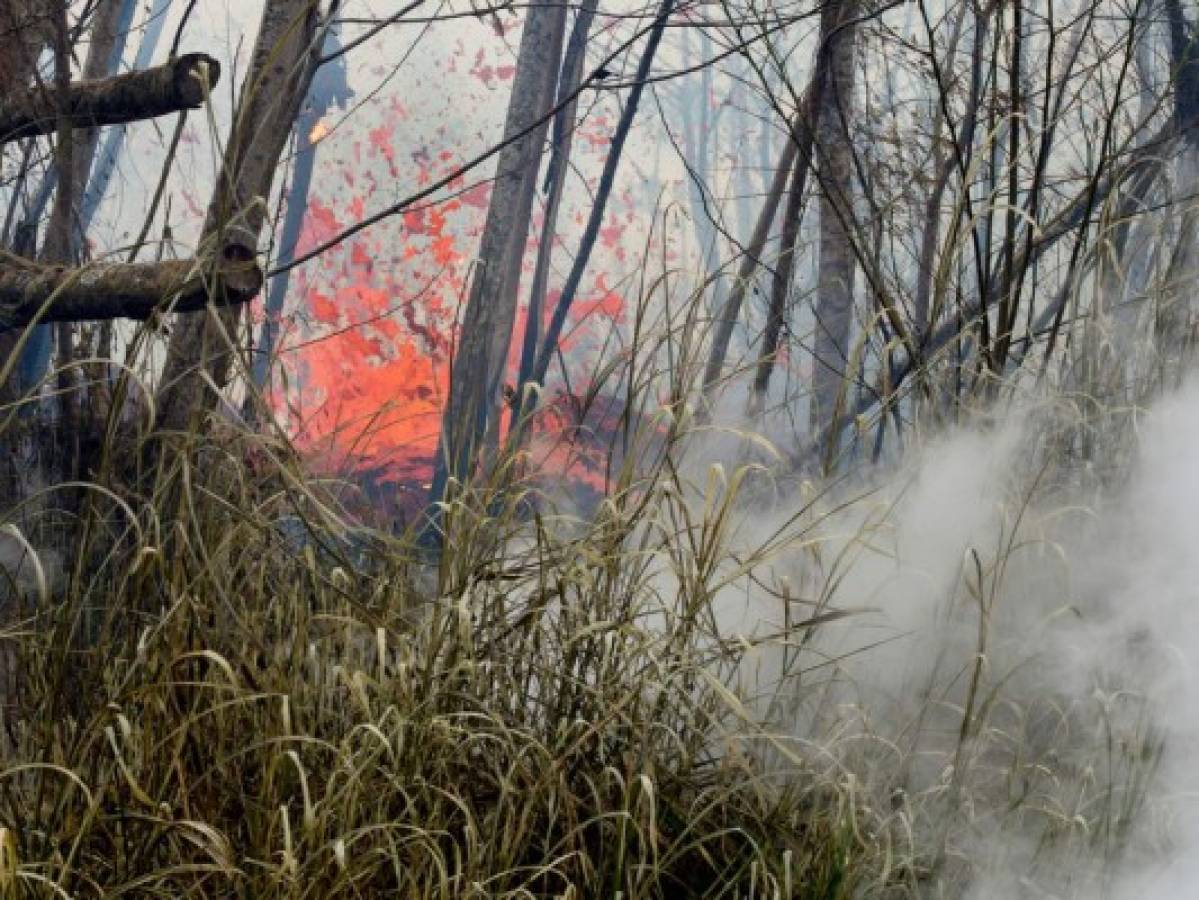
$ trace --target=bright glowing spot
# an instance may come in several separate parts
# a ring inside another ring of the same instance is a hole
[[[308,138],[310,144],[316,144],[331,133],[331,127],[322,119],[317,122],[310,131]]]

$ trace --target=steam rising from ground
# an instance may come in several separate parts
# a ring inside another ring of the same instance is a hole
[[[881,831],[889,832],[898,858],[910,853],[931,895],[976,897],[1191,897],[1199,881],[1199,777],[1191,763],[1199,734],[1199,422],[1199,383],[1192,383],[1100,442],[1097,458],[1131,450],[1132,468],[1119,482],[1092,477],[1088,465],[1059,463],[1072,426],[1055,411],[1024,409],[1006,421],[938,440],[879,485],[826,498],[796,524],[798,539],[771,561],[773,591],[792,597],[791,622],[839,609],[864,609],[784,648],[768,644],[754,653],[742,679],[788,740],[826,760],[834,778],[853,778]],[[780,629],[782,600],[744,584],[721,594],[720,615],[726,629],[760,636]],[[742,524],[737,540],[749,548],[779,525],[755,515]]]

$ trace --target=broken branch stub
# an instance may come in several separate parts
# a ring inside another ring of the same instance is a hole
[[[19,328],[34,322],[80,321],[120,318],[145,319],[171,305],[176,311],[197,311],[211,302],[220,306],[244,304],[254,297],[263,286],[264,276],[256,261],[253,248],[236,241],[228,241],[213,260],[171,260],[152,263],[98,264],[77,268],[41,264],[9,254],[0,254],[0,330]]]
[[[187,109],[199,108],[219,80],[220,66],[217,60],[203,53],[191,53],[158,67],[97,80],[77,82],[70,86],[68,108],[62,112],[74,127],[82,128],[126,123],[153,118]],[[39,88],[33,88],[14,93],[0,100],[0,142],[52,133],[58,126],[57,99],[53,93]]]

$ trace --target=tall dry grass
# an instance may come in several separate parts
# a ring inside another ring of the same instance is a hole
[[[650,322],[650,310],[672,307],[645,299],[631,322],[635,338],[620,367],[600,372],[626,393],[627,428],[602,502],[585,513],[564,513],[527,475],[521,456],[500,460],[486,480],[453,493],[438,518],[447,535],[433,558],[418,531],[398,536],[361,527],[345,502],[353,487],[311,473],[283,440],[219,421],[203,433],[164,436],[110,422],[90,482],[70,488],[77,500],[71,519],[41,517],[54,503],[28,503],[16,521],[35,546],[57,550],[58,569],[15,585],[4,608],[0,774],[0,892],[7,896],[640,897],[889,898],[1018,894],[1090,897],[1123,863],[1151,794],[1163,745],[1154,710],[1113,671],[1091,673],[1110,689],[1098,700],[1051,681],[1048,667],[1005,609],[1013,586],[1024,591],[1020,555],[1053,539],[1028,524],[1075,500],[1096,435],[1127,435],[1134,416],[1057,416],[1029,458],[983,474],[1003,508],[989,542],[948,561],[955,574],[928,603],[933,628],[912,671],[886,652],[898,635],[853,630],[878,602],[858,576],[888,556],[902,496],[873,474],[814,487],[744,459],[767,445],[735,429],[732,464],[713,468],[687,409],[699,303],[675,307],[679,322]],[[1020,867],[1014,882],[992,880],[1004,868]]]

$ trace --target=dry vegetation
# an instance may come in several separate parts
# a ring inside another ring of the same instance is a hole
[[[448,406],[432,496],[440,536],[367,527],[355,483],[321,474],[279,432],[236,341],[245,325],[235,308],[161,324],[162,287],[106,315],[145,314],[152,322],[105,344],[90,325],[64,332],[65,359],[0,401],[0,446],[30,448],[57,481],[6,467],[0,614],[0,897],[594,897],[863,898],[1103,896],[1169,856],[1179,835],[1165,773],[1175,722],[1162,700],[1167,643],[1118,608],[1130,596],[1169,629],[1151,594],[1169,579],[1122,594],[1102,578],[1137,570],[1135,497],[1140,416],[1190,371],[1195,208],[1173,194],[1158,207],[1163,225],[1106,269],[1104,246],[1153,199],[1141,172],[1159,177],[1168,141],[1140,141],[1159,108],[1078,153],[1087,164],[1040,209],[1057,123],[1042,122],[1031,143],[1019,74],[1032,69],[1017,39],[1005,45],[1006,5],[961,6],[945,59],[967,71],[955,45],[971,18],[973,81],[941,85],[934,27],[924,23],[940,109],[931,138],[893,137],[888,190],[930,189],[890,224],[876,203],[854,233],[825,196],[819,294],[841,302],[840,369],[814,364],[773,396],[765,389],[783,331],[806,354],[789,267],[771,291],[772,350],[726,359],[756,267],[810,250],[797,218],[811,156],[863,136],[814,134],[838,109],[818,114],[819,70],[777,119],[807,143],[782,154],[756,244],[734,280],[727,260],[682,273],[648,249],[625,283],[643,285],[583,386],[580,405],[617,397],[624,428],[602,500],[589,506],[530,471],[528,418],[501,426],[510,406],[544,392],[566,305],[529,373],[500,397],[485,396],[510,347],[497,348],[493,284],[471,287],[480,312],[461,327],[478,356],[455,387],[481,396]],[[1094,8],[1057,32],[1098,97],[1117,48],[1130,68],[1138,17],[1123,34]],[[267,134],[275,157],[252,174],[250,246],[232,268],[248,268],[296,108],[268,129],[248,87],[232,133],[248,147]],[[820,21],[823,66],[839,41],[846,95],[853,95],[852,3]],[[920,223],[924,311],[905,310],[914,253],[877,261]],[[244,215],[217,189],[200,258],[206,271],[221,228]],[[775,448],[753,431],[772,415],[805,421],[793,446]],[[1179,251],[1132,279],[1133,255],[1168,231]],[[293,69],[311,79],[320,49],[310,4]],[[792,167],[789,247],[764,249]],[[1081,145],[1122,110],[1119,91],[1069,133]],[[483,243],[525,252],[507,215],[495,215]],[[755,364],[763,378],[747,412],[724,416]],[[547,32],[565,37],[566,8],[532,6]],[[1070,74],[1042,87],[1046,114],[1069,93]],[[1193,157],[1197,124],[1181,111],[1175,137]],[[982,77],[1010,52],[1013,91]],[[527,220],[540,170],[525,166],[526,201],[508,200]],[[961,130],[973,160],[958,158],[957,112],[990,120]],[[541,116],[521,101],[509,109],[509,134]],[[655,47],[676,11],[665,1],[647,31]],[[70,69],[64,6],[56,45],[64,86]],[[297,78],[272,83],[298,109],[305,89]],[[840,173],[853,196],[849,167],[829,158],[813,171]],[[227,151],[222,179],[237,184],[239,153]],[[1195,37],[1171,45],[1191,72]],[[648,50],[633,82],[639,95],[654,62]],[[921,165],[939,172],[937,188],[910,177]],[[72,273],[37,299],[49,311]],[[8,385],[28,327],[1,369]],[[377,222],[413,206],[412,197],[374,215]],[[191,291],[178,312],[218,298]],[[121,364],[92,358],[118,341]],[[621,141],[603,165],[610,191]],[[637,104],[626,102],[619,128],[629,132]],[[508,332],[521,302],[512,276]],[[572,262],[574,289],[588,263],[582,252]],[[259,66],[278,49],[259,36]],[[1001,118],[1013,162],[999,158]],[[855,267],[872,282],[854,295]],[[483,278],[509,271],[484,259]]]
[[[561,516],[508,466],[444,508],[445,549],[433,558],[416,533],[399,537],[352,526],[352,487],[308,474],[285,444],[224,424],[157,454],[157,466],[86,486],[82,520],[52,526],[71,536],[59,572],[22,566],[24,596],[6,605],[0,883],[9,896],[564,896],[889,897],[960,896],[971,884],[1017,865],[1026,883],[985,896],[1030,896],[1033,883],[1087,897],[1147,841],[1128,842],[1148,798],[1162,747],[1149,700],[1126,686],[1127,672],[1095,672],[1110,695],[1079,698],[1030,636],[1029,608],[1000,609],[1008,580],[1028,582],[1019,556],[1048,539],[1031,512],[1077,496],[1079,417],[1046,430],[1010,460],[1041,460],[1033,472],[981,470],[1003,501],[998,544],[973,548],[938,607],[935,639],[914,652],[940,655],[917,682],[888,648],[896,633],[844,630],[875,597],[861,596],[853,572],[890,539],[902,470],[816,492],[752,464],[730,471],[689,463],[712,447],[682,407],[633,439],[653,441],[615,476],[611,493],[587,518]],[[737,611],[737,597],[752,597],[757,622]],[[1117,416],[1103,427],[1114,438],[1132,420]]]

